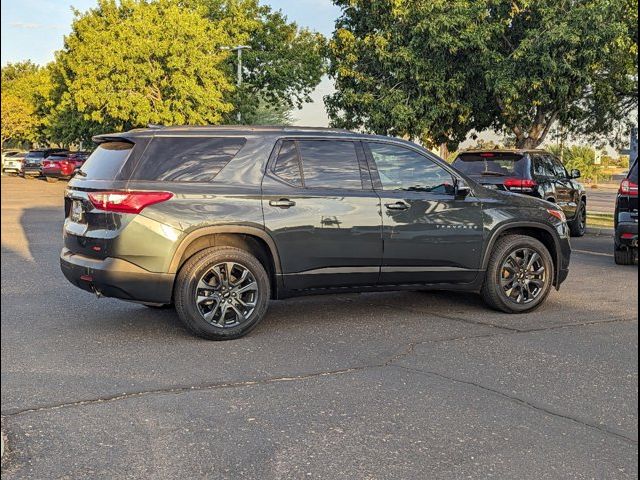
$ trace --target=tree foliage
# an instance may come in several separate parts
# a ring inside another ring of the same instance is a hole
[[[490,128],[512,132],[519,147],[535,147],[543,141],[554,123],[559,122],[572,134],[606,134],[637,108],[637,0],[333,0],[344,9],[329,47],[332,74],[336,80],[337,92],[326,100],[333,125],[349,128],[362,128],[379,133],[419,137],[431,144],[448,143],[453,149],[472,128],[478,131]]]
[[[33,114],[32,106],[30,104],[14,94],[3,94],[1,100],[1,134],[0,143],[3,148],[6,141],[11,140],[15,142],[21,142],[29,139],[31,131],[34,125],[35,118]]]

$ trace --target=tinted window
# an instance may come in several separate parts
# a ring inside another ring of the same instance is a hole
[[[551,161],[548,157],[540,155],[533,155],[534,167],[534,172],[536,176],[545,177],[555,177],[554,169],[553,165]]]
[[[80,176],[90,179],[103,180],[107,180],[114,179],[127,159],[134,146],[132,143],[124,142],[107,142],[99,145],[82,166]]]
[[[384,190],[421,191],[439,193],[453,193],[453,178],[447,171],[426,157],[412,150],[393,145],[378,143],[370,143],[369,147],[377,168]]]
[[[152,180],[182,182],[212,182],[216,176],[235,156],[245,143],[245,138],[202,138],[198,137],[190,138],[167,138],[154,138],[144,154],[144,159],[133,175],[134,180]]]
[[[551,162],[553,173],[556,178],[564,179],[568,177],[566,170],[562,164],[559,160],[552,156],[546,156],[549,160]]]
[[[305,187],[318,188],[355,189],[362,190],[362,185],[355,143],[347,141],[306,141],[298,141],[298,146],[302,165]]]
[[[44,152],[42,151],[35,151],[33,152],[29,152],[26,156],[25,158],[30,159],[42,159],[44,156]]]
[[[490,152],[461,153],[452,164],[458,170],[469,175],[490,176],[502,176],[527,177],[527,161],[522,155],[510,153]]]
[[[281,146],[274,169],[274,173],[285,181],[294,185],[303,186],[301,175],[299,157],[298,157],[296,145],[294,141],[284,141]]]
[[[637,184],[638,182],[638,163],[636,160],[630,170],[629,175],[628,177],[630,181]]]

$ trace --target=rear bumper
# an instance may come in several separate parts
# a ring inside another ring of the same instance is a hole
[[[25,176],[40,176],[42,172],[40,167],[23,167],[21,174]]]
[[[638,248],[638,223],[631,221],[633,222],[620,222],[616,225],[615,234],[615,240],[616,246],[621,246]]]
[[[67,279],[76,286],[84,290],[104,296],[140,302],[164,304],[171,303],[172,292],[175,275],[169,274],[150,272],[127,261],[115,258],[96,259],[74,253],[63,247],[60,256],[61,270]]]

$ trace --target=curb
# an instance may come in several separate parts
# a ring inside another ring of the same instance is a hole
[[[600,227],[587,227],[586,230],[586,234],[598,236],[608,236],[612,237],[616,231],[612,228]]]

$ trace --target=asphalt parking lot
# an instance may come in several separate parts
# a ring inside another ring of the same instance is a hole
[[[537,312],[514,317],[489,310],[474,295],[432,292],[376,293],[310,297],[273,302],[265,321],[246,338],[229,342],[208,342],[189,335],[171,310],[158,311],[111,299],[99,299],[68,284],[59,270],[58,256],[61,244],[63,183],[2,177],[2,424],[9,441],[3,462],[2,479],[19,478],[361,478],[637,478],[638,426],[638,267],[614,266],[611,238],[590,236],[575,240],[570,278]]]

